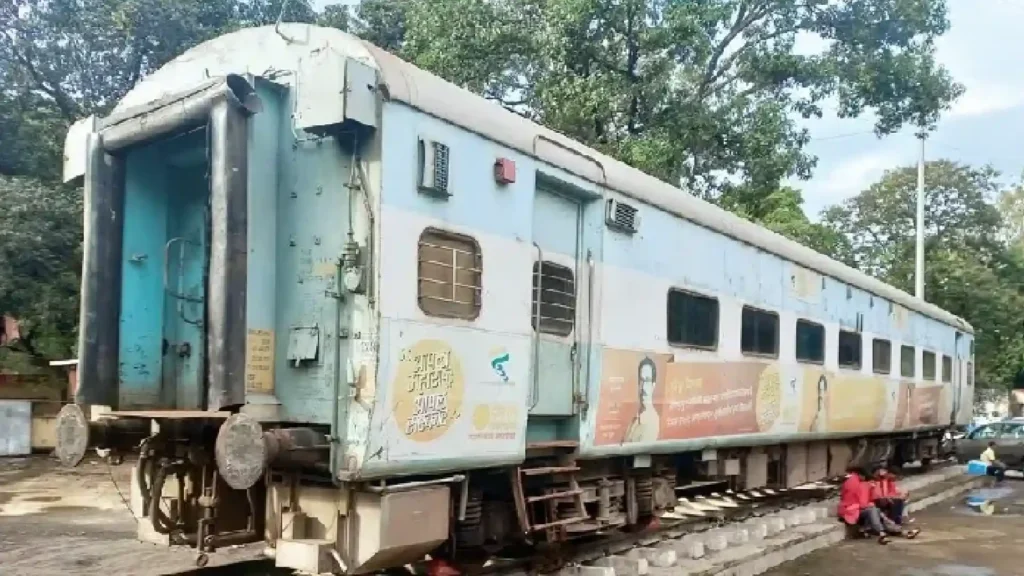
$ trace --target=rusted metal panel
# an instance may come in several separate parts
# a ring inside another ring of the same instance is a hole
[[[31,402],[22,400],[0,400],[0,456],[22,456],[31,454]]]

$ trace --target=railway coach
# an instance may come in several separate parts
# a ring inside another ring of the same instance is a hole
[[[90,449],[139,450],[131,489],[141,539],[195,547],[202,555],[224,545],[267,540],[283,567],[362,574],[434,557],[475,562],[512,545],[556,541],[641,525],[673,508],[685,487],[713,480],[737,489],[796,485],[834,475],[855,459],[929,460],[944,429],[969,421],[973,391],[973,336],[967,322],[551,131],[335,29],[284,24],[238,31],[197,46],[140,82],[107,118],[88,118],[74,125],[66,138],[65,179],[84,179],[86,213],[78,395],[59,417],[59,457],[75,466]]]

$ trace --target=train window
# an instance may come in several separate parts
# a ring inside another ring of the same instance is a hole
[[[973,363],[967,363],[967,381],[968,387],[974,387],[974,367]]]
[[[576,291],[574,273],[570,268],[548,261],[534,262],[532,277],[533,290],[531,314],[531,322],[535,331],[567,337],[573,331],[575,316]]]
[[[823,363],[825,354],[825,329],[823,325],[815,323],[802,319],[798,319],[796,325],[796,358],[798,362],[819,363]]]
[[[901,347],[901,377],[912,378],[915,376],[916,366],[916,358],[915,354],[916,350],[913,346],[907,346],[905,345]]]
[[[925,371],[925,380],[935,380],[935,353],[926,351],[922,355],[921,361],[923,365],[921,369]]]
[[[718,346],[719,304],[717,299],[676,289],[670,289],[667,298],[667,339],[671,345],[695,347],[713,350]]]
[[[448,318],[475,319],[479,314],[481,306],[482,274],[482,256],[479,244],[471,237],[427,227],[421,234],[418,245],[418,299],[421,310],[428,315]]]
[[[742,310],[741,323],[741,349],[744,354],[759,355],[778,357],[779,329],[779,318],[778,314],[744,306]]]
[[[944,355],[942,357],[942,381],[947,383],[952,382],[952,357]]]
[[[873,372],[880,374],[890,374],[892,369],[891,346],[891,341],[880,339],[873,339],[872,344],[872,356]]]
[[[934,352],[924,351],[922,360],[923,364],[923,378],[927,380],[936,380],[936,356]]]
[[[838,352],[838,363],[840,367],[851,369],[859,369],[862,365],[862,338],[859,333],[840,331],[839,335]]]

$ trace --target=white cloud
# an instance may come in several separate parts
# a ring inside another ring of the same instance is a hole
[[[880,178],[884,171],[899,164],[894,161],[892,153],[877,151],[857,155],[844,160],[821,173],[812,182],[797,186],[805,190],[806,209],[809,216],[815,217],[823,208],[841,201],[862,191]]]
[[[981,83],[968,88],[964,95],[960,98],[944,116],[944,119],[953,120],[977,117],[1016,108],[1024,104],[1024,91],[1012,89],[1006,85],[991,84],[987,85]]]

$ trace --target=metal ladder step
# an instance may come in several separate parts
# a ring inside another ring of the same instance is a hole
[[[568,466],[556,466],[536,468],[521,468],[519,473],[525,476],[534,476],[556,474],[574,472],[578,471],[580,468],[574,465]]]
[[[571,490],[556,492],[552,492],[547,494],[536,496],[527,497],[527,503],[532,503],[580,495],[584,492],[581,488],[571,489]]]

